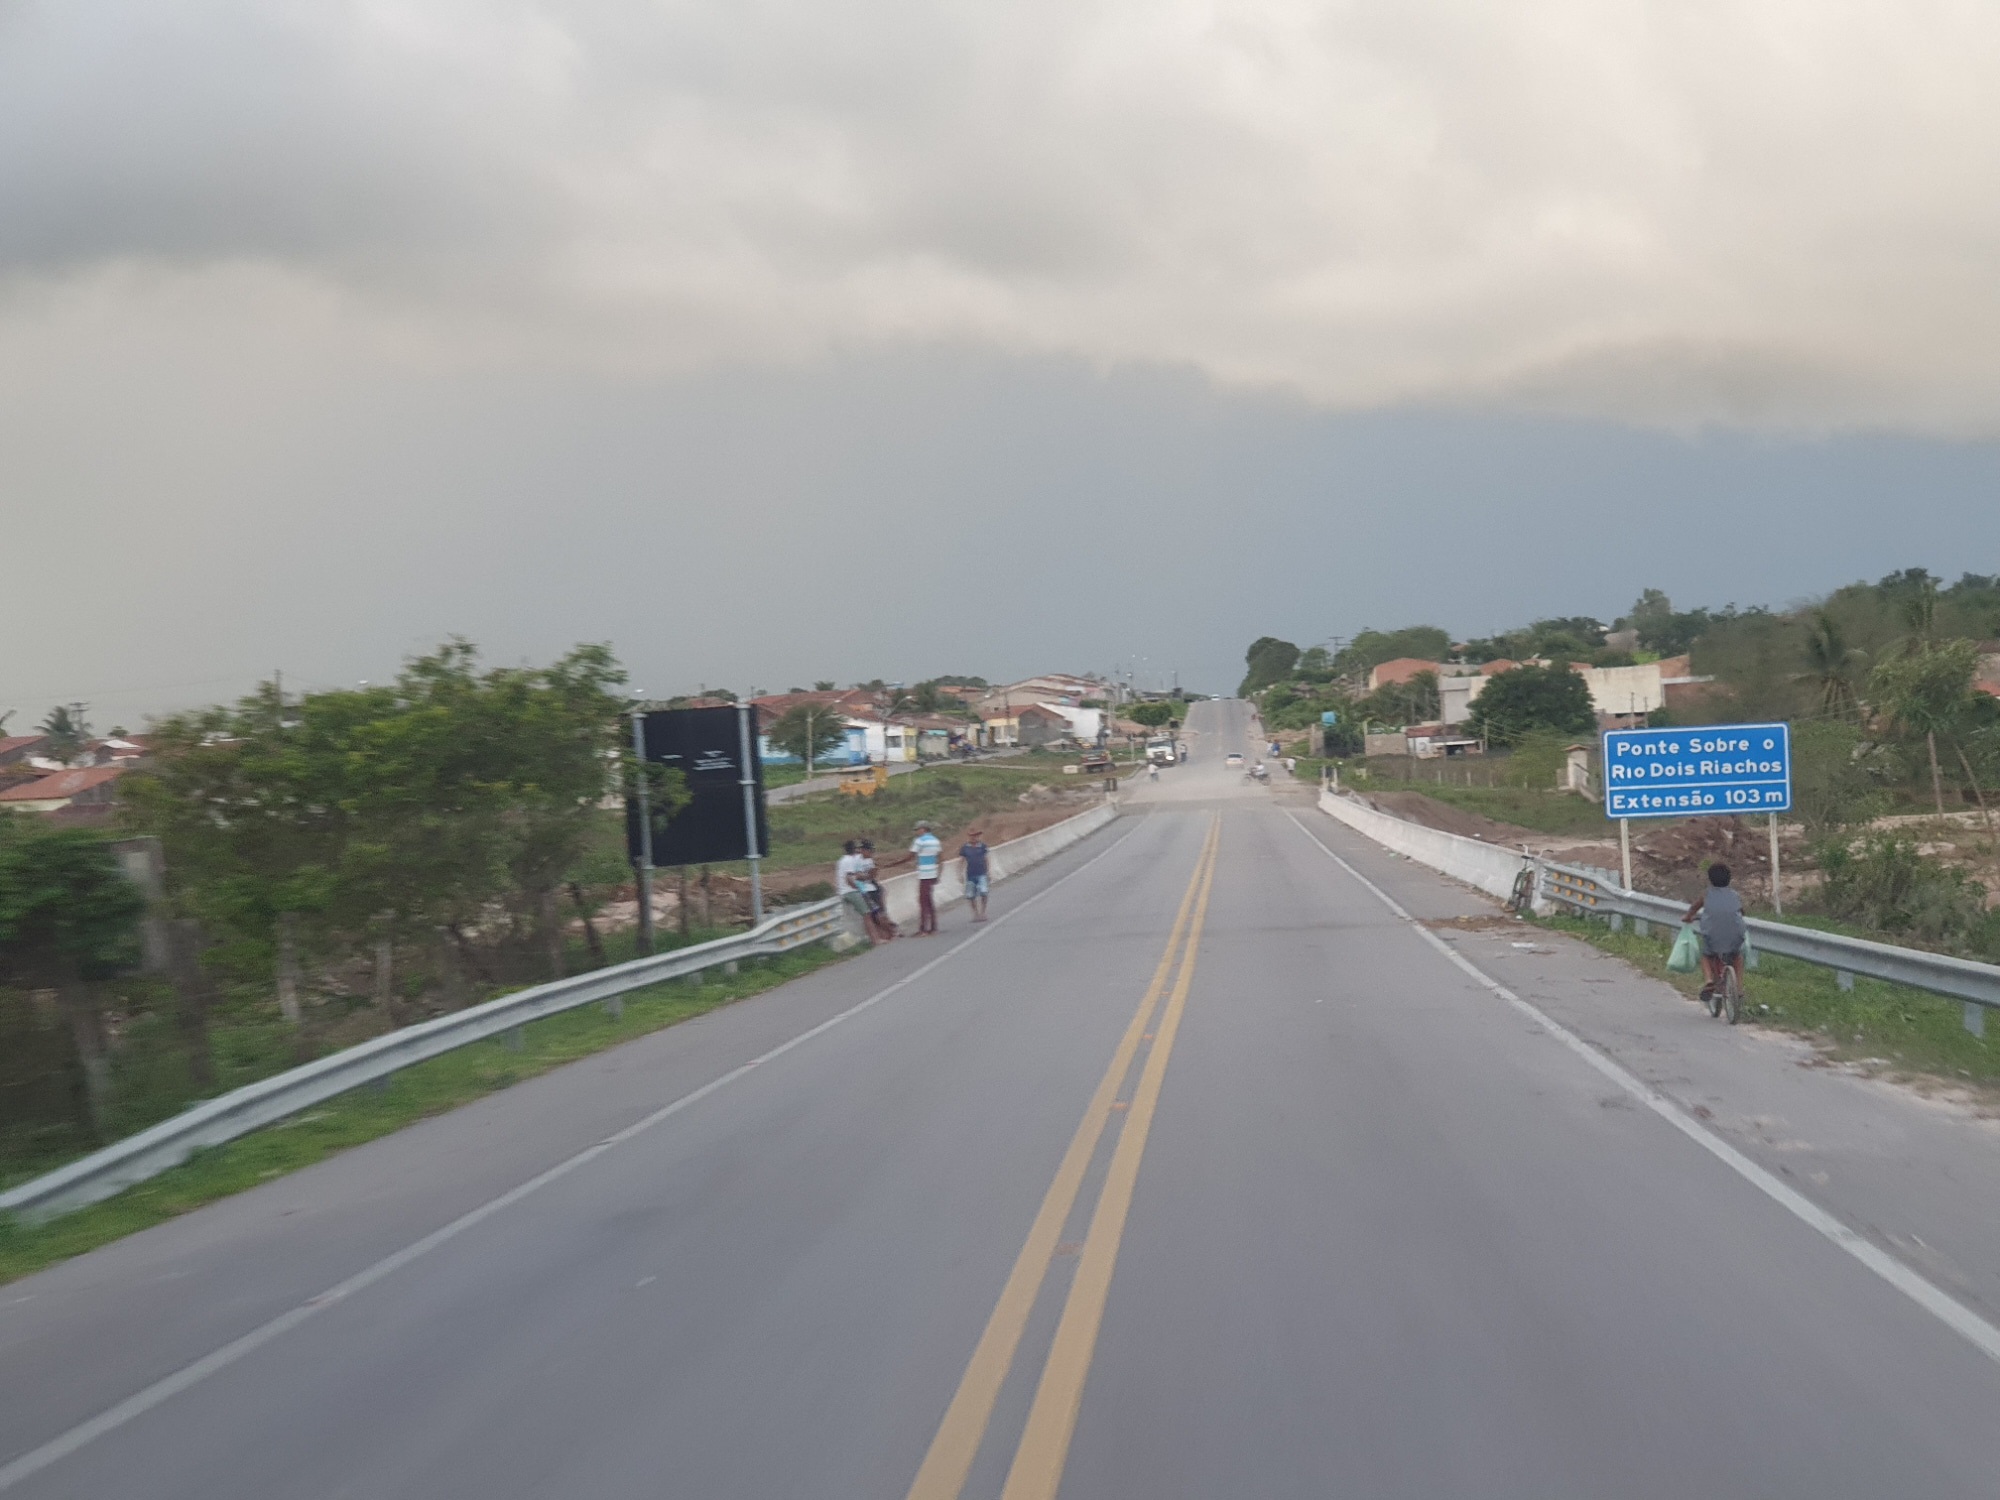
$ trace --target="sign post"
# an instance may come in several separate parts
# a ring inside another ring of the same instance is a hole
[[[1630,890],[1632,882],[1629,842],[1629,819],[1769,813],[1773,909],[1781,915],[1777,815],[1792,806],[1789,726],[1781,722],[1660,729],[1605,730],[1602,747],[1605,815],[1620,822],[1624,884]]]
[[[749,871],[752,927],[761,922],[763,914],[760,868],[761,857],[758,834],[758,782],[755,770],[757,763],[752,722],[754,710],[747,704],[739,704],[737,711],[739,721],[741,785],[747,856]],[[810,731],[808,751],[810,755]]]
[[[1780,874],[1780,854],[1777,818],[1774,811],[1769,819],[1770,855],[1772,890],[1772,898],[1774,914],[1779,915],[1783,914]]]
[[[651,885],[653,858],[643,709],[635,705],[632,711],[632,724],[638,831],[638,848],[634,861],[639,912],[639,946],[641,954],[652,954],[654,947],[654,924]]]

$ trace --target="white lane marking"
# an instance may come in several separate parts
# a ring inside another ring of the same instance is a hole
[[[1416,919],[1383,890],[1321,841],[1288,809],[1287,814],[1311,842],[1461,970],[1543,1028],[1586,1063],[1796,1217],[1993,1359],[2000,1363],[2000,1329],[1772,1174],[1700,1123],[1668,1097],[1654,1089],[1561,1024],[1490,977]]]
[[[8,1490],[235,1363],[318,1314],[341,1303],[514,1204],[778,1058],[907,988],[1108,856],[1148,820],[1137,819],[1133,827],[1087,861],[886,988],[678,1098],[631,1125],[572,1156],[194,1362],[148,1386],[92,1418],[0,1467],[0,1491]]]

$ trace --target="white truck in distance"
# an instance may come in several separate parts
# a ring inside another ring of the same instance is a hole
[[[1169,766],[1177,763],[1177,751],[1174,739],[1170,736],[1160,736],[1149,740],[1146,747],[1146,758],[1149,763],[1155,765]]]

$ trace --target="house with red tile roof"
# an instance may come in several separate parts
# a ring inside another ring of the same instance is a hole
[[[50,813],[76,808],[108,807],[115,798],[115,782],[126,773],[127,767],[114,765],[64,770],[0,789],[0,811]]]
[[[0,737],[0,768],[22,764],[45,748],[48,742],[47,735],[34,734]]]

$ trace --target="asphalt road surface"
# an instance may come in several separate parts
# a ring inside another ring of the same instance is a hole
[[[1141,785],[1111,828],[994,894],[993,923],[899,943],[496,1096],[0,1291],[0,1490],[11,1496],[491,1499],[1134,1497],[1992,1496],[2000,1487],[2000,1275],[1992,1140],[1969,1122],[1854,1080],[1802,1070],[1783,1044],[1723,1030],[1588,949],[1510,940],[1485,903],[1374,850],[1287,790],[1248,785],[1221,756],[1255,748],[1240,704],[1201,705],[1187,763]]]

